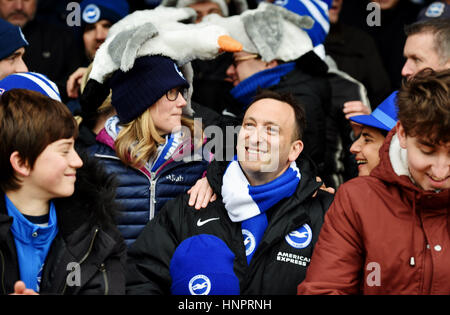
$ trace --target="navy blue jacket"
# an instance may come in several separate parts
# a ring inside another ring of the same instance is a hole
[[[173,161],[165,165],[155,173],[150,173],[125,165],[117,156],[114,150],[107,144],[97,141],[97,144],[93,146],[89,149],[90,154],[98,158],[105,167],[107,173],[114,173],[118,181],[118,185],[116,199],[121,206],[119,215],[117,219],[118,227],[124,238],[128,246],[133,243],[149,220],[151,220],[167,201],[174,198],[179,195],[184,193],[195,184],[197,180],[203,176],[207,168],[209,162],[203,159],[186,162],[184,161]]]

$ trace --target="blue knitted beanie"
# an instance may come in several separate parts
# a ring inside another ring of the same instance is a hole
[[[177,87],[183,87],[188,88],[189,84],[184,77],[173,60],[167,57],[159,56],[147,56],[136,59],[133,68],[125,73],[119,69],[113,75],[110,80],[110,87],[112,91],[112,106],[115,108],[121,123],[127,123],[138,117],[171,89]]]
[[[189,238],[185,240],[178,246],[173,255],[170,265],[170,273],[172,281],[171,292],[174,295],[238,295],[240,291],[239,281],[233,270],[235,257],[234,253],[231,251],[224,241],[213,235],[201,234]]]
[[[129,14],[129,3],[125,0],[83,0],[80,5],[82,14],[82,21],[83,25],[88,24],[92,24],[104,19],[108,20],[113,24],[115,23],[124,17]]]
[[[23,34],[20,27],[14,25],[0,18],[0,42],[1,40],[0,49],[0,60],[4,59],[12,54],[18,49],[22,47],[28,46],[28,43]]]

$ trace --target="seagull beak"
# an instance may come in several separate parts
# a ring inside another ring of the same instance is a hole
[[[223,35],[218,38],[219,52],[238,52],[242,50],[243,49],[243,45],[239,42],[231,37],[227,35]]]

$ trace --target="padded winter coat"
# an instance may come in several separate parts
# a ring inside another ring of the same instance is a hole
[[[358,177],[340,186],[326,217],[305,281],[299,285],[298,294],[450,294],[450,189],[439,192],[425,191],[415,186],[407,175],[399,175],[394,171],[390,149],[395,131],[392,129],[380,151],[381,163],[371,172],[371,176]]]
[[[115,174],[118,181],[117,197],[116,198],[120,205],[120,213],[117,218],[118,227],[128,245],[132,244],[150,219],[151,220],[156,215],[167,201],[185,192],[193,186],[204,174],[209,163],[208,161],[204,159],[187,162],[183,161],[170,161],[164,164],[156,172],[151,173],[146,170],[133,168],[125,165],[117,156],[114,150],[111,146],[111,141],[104,141],[105,137],[110,137],[103,131],[103,137],[97,137],[97,144],[89,149],[90,153],[99,159],[109,174]]]

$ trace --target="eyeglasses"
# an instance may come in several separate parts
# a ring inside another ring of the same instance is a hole
[[[253,54],[249,55],[240,57],[234,58],[233,63],[234,67],[237,67],[238,63],[244,61],[254,59],[258,59],[261,57],[257,54]]]
[[[175,101],[178,97],[180,93],[183,95],[185,94],[186,88],[185,88],[175,87],[177,88],[173,88],[166,92],[166,98],[170,101]]]

